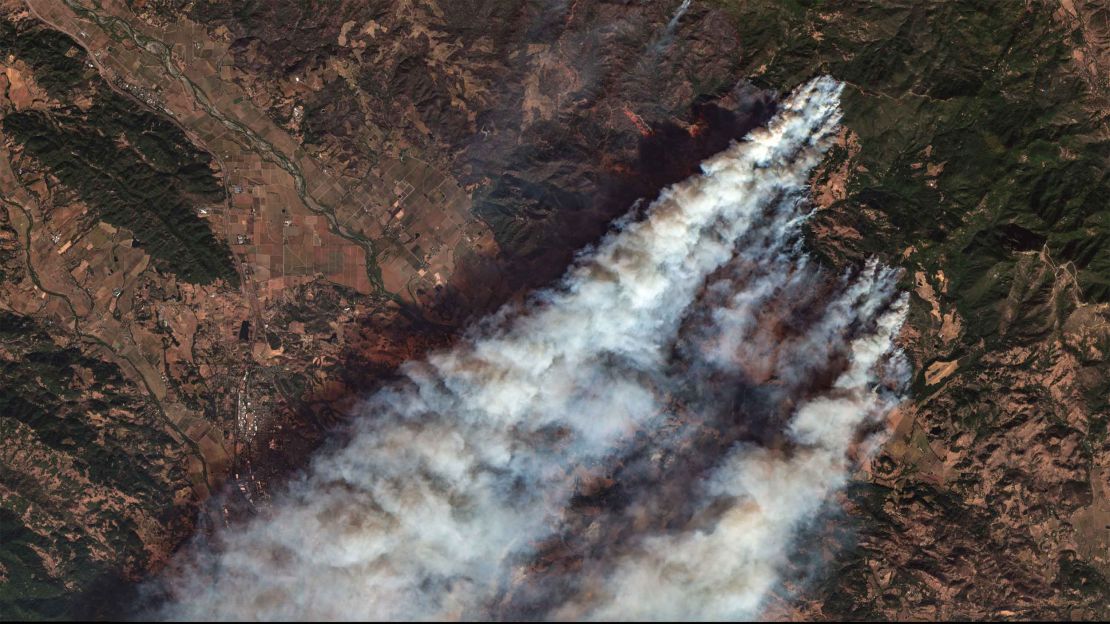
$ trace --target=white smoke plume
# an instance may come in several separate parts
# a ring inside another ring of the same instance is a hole
[[[868,320],[860,314],[872,306],[888,306],[868,331],[846,344],[849,364],[827,391],[798,405],[786,428],[790,448],[771,449],[739,443],[710,475],[696,514],[715,506],[716,519],[711,526],[641,537],[632,552],[607,565],[588,598],[568,601],[556,614],[557,619],[716,620],[758,618],[763,602],[778,579],[778,572],[787,562],[794,536],[799,527],[816,516],[829,494],[844,484],[852,464],[846,452],[858,441],[861,427],[880,418],[898,402],[898,393],[883,390],[885,376],[897,387],[905,379],[904,360],[892,354],[893,341],[907,311],[905,298],[891,299],[892,275],[872,265],[837,302],[854,301],[855,310],[839,309],[832,304],[815,327],[834,344],[848,326]],[[818,346],[809,340],[803,342],[813,362],[819,362],[823,356],[810,350]],[[752,354],[758,360],[758,348],[753,352],[739,345],[735,352]],[[726,342],[734,342],[736,334],[730,334]],[[830,326],[841,326],[825,334]]]
[[[692,0],[682,0],[682,1],[666,27],[667,36],[671,34],[678,23],[685,14],[689,8]]]
[[[681,19],[683,18],[690,7],[692,0],[682,0],[661,34],[649,48],[649,51],[654,54],[658,54],[668,47],[673,39],[674,33]]]
[[[820,77],[797,89],[770,123],[703,164],[703,173],[665,190],[640,220],[626,219],[595,247],[583,253],[558,285],[535,294],[526,305],[504,309],[472,330],[458,346],[404,366],[404,381],[366,399],[349,443],[320,457],[261,516],[216,534],[209,544],[185,552],[163,579],[172,597],[158,615],[173,619],[414,619],[506,617],[679,618],[754,617],[789,551],[792,536],[845,479],[862,430],[898,400],[889,379],[900,375],[893,340],[905,311],[894,289],[894,273],[875,264],[837,279],[809,263],[797,243],[808,174],[821,158],[839,121],[840,83]],[[617,474],[616,465],[627,467],[630,505],[624,510],[602,510],[597,524],[614,527],[611,541],[600,528],[580,535],[581,541],[603,546],[581,556],[579,583],[530,565],[542,544],[577,526],[572,504],[583,475]],[[736,433],[748,415],[715,408],[716,389],[732,383],[763,392],[768,423],[782,440],[768,446],[745,441]],[[628,454],[647,440],[668,458],[667,480],[691,479],[687,487],[657,489],[633,475]],[[683,522],[624,521],[662,497],[684,512]],[[717,455],[690,452],[705,440],[704,429],[682,426],[684,415],[700,410],[715,435]],[[686,461],[708,469],[674,469]]]

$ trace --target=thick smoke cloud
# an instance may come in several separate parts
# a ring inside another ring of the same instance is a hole
[[[847,365],[827,390],[798,404],[784,430],[789,444],[785,449],[738,444],[726,454],[718,467],[710,473],[693,517],[715,506],[716,520],[709,526],[640,536],[632,551],[608,563],[593,584],[590,599],[568,600],[556,614],[558,618],[625,619],[757,619],[764,598],[772,589],[791,551],[791,542],[798,528],[816,516],[829,493],[843,485],[851,466],[846,451],[859,442],[860,428],[879,419],[897,402],[898,393],[881,389],[887,384],[897,387],[905,377],[904,362],[890,352],[905,313],[905,299],[891,297],[892,276],[871,265],[836,303],[854,302],[854,309],[830,305],[801,346],[803,350],[788,354],[789,344],[780,345],[777,356],[803,356],[822,361],[822,349],[847,355]],[[872,307],[887,306],[868,331],[844,344],[836,344],[849,328],[867,322],[860,314]],[[725,343],[734,343],[738,330],[734,323],[750,323],[725,314]],[[756,340],[753,347],[738,344],[731,352],[759,360],[762,347]],[[783,396],[799,395],[798,384],[782,380],[792,390]],[[816,345],[812,339],[821,336],[833,344]],[[766,362],[756,363],[761,372],[772,366]],[[796,369],[784,369],[781,373],[798,374]]]
[[[835,277],[809,263],[798,242],[807,176],[820,159],[839,120],[839,83],[819,77],[788,97],[771,123],[703,164],[703,173],[665,190],[641,219],[622,220],[595,248],[583,252],[559,284],[482,322],[457,347],[405,365],[403,381],[366,399],[346,445],[323,455],[263,514],[183,554],[161,581],[174,598],[158,615],[184,619],[409,619],[510,617],[753,617],[773,584],[795,533],[845,478],[865,433],[895,401],[904,372],[893,342],[906,305],[894,291],[894,273],[873,263],[856,272]],[[581,532],[575,577],[530,564],[543,544],[580,526],[572,502],[587,475],[626,475],[627,505],[599,510],[590,530]],[[740,390],[761,400],[734,400],[726,410],[719,399]],[[664,521],[652,516],[663,503],[677,510]],[[630,454],[649,445],[642,471]]]

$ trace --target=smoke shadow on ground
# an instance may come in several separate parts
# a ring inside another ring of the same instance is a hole
[[[453,324],[429,321],[418,309],[402,306],[402,313],[384,324],[372,319],[361,320],[368,330],[391,336],[398,345],[417,335],[419,344],[405,353],[405,359],[418,359],[427,351],[450,346],[470,323],[532,290],[546,286],[562,275],[580,250],[597,242],[610,229],[611,221],[627,213],[632,205],[648,206],[663,189],[694,174],[703,161],[767,122],[776,111],[774,94],[743,83],[716,96],[702,96],[689,107],[689,128],[671,122],[652,125],[652,134],[640,138],[633,161],[605,169],[582,169],[567,183],[583,189],[573,194],[576,205],[560,217],[558,231],[553,231],[550,243],[537,255],[529,257],[507,254],[494,259],[472,256],[460,266],[439,306],[453,309]],[[345,427],[350,409],[363,397],[397,379],[393,369],[380,366],[355,349],[349,349],[340,360],[351,391],[341,395],[308,393],[280,425],[281,429],[265,432],[254,446],[255,454],[249,458],[256,474],[274,488],[305,467],[310,457],[324,445],[341,446],[346,438]],[[220,506],[234,505],[235,495],[233,491]],[[551,163],[535,162],[532,166],[540,169]],[[249,507],[241,504],[239,512],[250,513]]]

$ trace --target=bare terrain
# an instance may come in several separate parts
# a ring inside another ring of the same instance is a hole
[[[821,72],[846,82],[844,130],[814,177],[807,243],[827,266],[839,269],[875,256],[901,268],[912,311],[901,339],[914,364],[913,398],[890,418],[891,437],[799,544],[798,569],[768,613],[788,619],[1096,619],[1110,617],[1110,175],[1110,7],[1093,0],[1006,1],[982,11],[958,2],[704,0],[669,26],[679,2],[444,0],[219,3],[206,0],[0,0],[0,8],[0,431],[0,612],[8,619],[118,616],[135,581],[158,570],[192,532],[255,513],[370,390],[390,379],[398,364],[450,343],[472,319],[549,282],[630,207],[691,174],[701,161],[770,118],[778,94]],[[590,496],[604,498],[605,484],[587,484]]]

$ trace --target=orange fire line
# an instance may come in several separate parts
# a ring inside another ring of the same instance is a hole
[[[580,0],[574,0],[571,6],[568,14],[565,21],[565,25],[569,25],[573,19],[575,15],[576,10]]]
[[[651,129],[641,117],[626,106],[622,109],[624,113],[633,124],[636,125],[639,131],[642,136],[649,136],[653,133]]]

